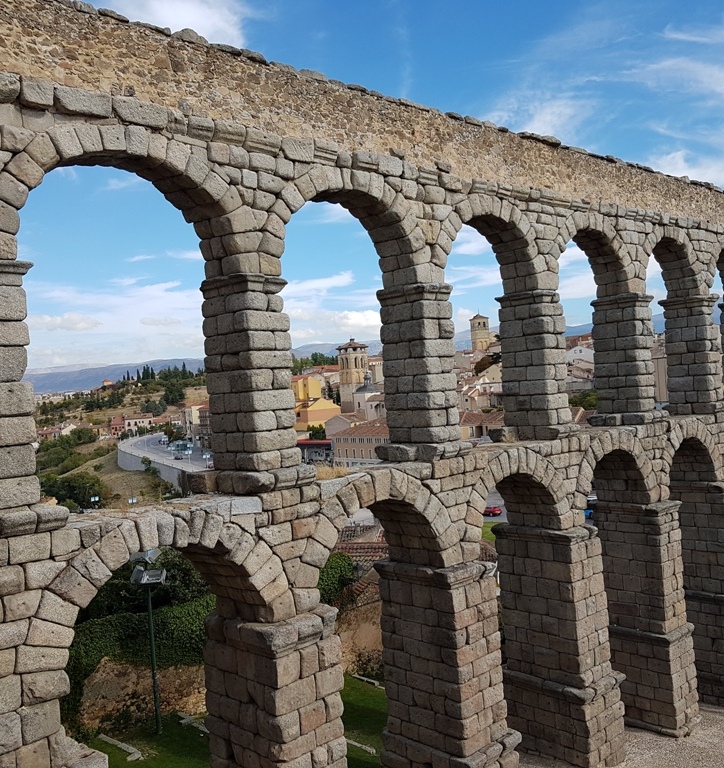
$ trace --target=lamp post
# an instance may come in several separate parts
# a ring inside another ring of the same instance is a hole
[[[156,656],[155,638],[152,607],[151,587],[157,585],[164,585],[166,577],[166,570],[148,568],[148,566],[154,564],[161,553],[161,549],[153,549],[145,551],[138,552],[131,555],[131,562],[139,562],[134,568],[130,578],[131,583],[138,586],[145,586],[147,590],[147,605],[152,682],[156,729],[157,736],[162,734],[162,726]]]

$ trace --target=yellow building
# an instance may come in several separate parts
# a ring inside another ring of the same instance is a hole
[[[470,326],[472,350],[475,351],[485,352],[489,349],[493,341],[493,336],[490,331],[489,326],[489,318],[480,314],[477,314],[470,319]]]
[[[317,378],[310,376],[293,376],[291,385],[297,403],[315,400],[322,398],[321,382]]]
[[[334,403],[323,398],[302,403],[298,403],[295,407],[296,416],[295,427],[296,431],[305,432],[312,426],[323,425],[329,420],[341,413],[341,408]]]

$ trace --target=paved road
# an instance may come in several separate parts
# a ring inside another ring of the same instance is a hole
[[[485,520],[491,522],[507,522],[507,511],[501,495],[496,490],[492,490],[488,496],[486,502],[486,506],[500,506],[503,511],[501,515],[496,517],[486,517]]]
[[[204,458],[204,454],[210,454],[210,451],[194,446],[191,455],[184,454],[182,460],[174,459],[174,452],[170,450],[167,445],[160,445],[161,435],[153,434],[135,438],[131,438],[123,443],[124,448],[137,455],[146,456],[155,462],[172,466],[189,472],[206,471],[208,460]]]

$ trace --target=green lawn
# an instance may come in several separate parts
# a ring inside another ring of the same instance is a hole
[[[141,726],[119,733],[110,733],[113,737],[138,749],[144,756],[144,760],[138,763],[140,768],[209,768],[208,737],[195,727],[181,725],[178,717],[173,715],[163,718],[163,735],[155,735],[155,725],[152,720]],[[378,768],[380,764],[381,734],[386,722],[387,712],[386,697],[383,689],[346,676],[343,690],[345,735],[352,740],[375,749],[376,756],[350,745],[348,749],[348,768]],[[109,768],[128,768],[127,753],[95,738],[88,745],[109,755]]]
[[[159,737],[155,732],[155,722],[152,720],[145,724],[121,733],[108,734],[120,741],[134,746],[144,755],[144,759],[136,764],[145,768],[209,768],[209,752],[207,735],[195,727],[181,725],[178,716],[172,715],[163,718],[163,732]],[[109,755],[109,768],[126,768],[133,764],[126,761],[127,753],[95,738],[88,744],[93,748]]]
[[[482,539],[491,543],[495,544],[495,536],[492,531],[492,527],[497,524],[497,521],[488,521],[484,522],[482,530]]]

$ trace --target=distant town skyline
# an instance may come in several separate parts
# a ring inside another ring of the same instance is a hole
[[[371,0],[363,12],[353,4],[322,4],[317,0],[184,0],[104,0],[104,5],[130,17],[177,29],[190,26],[213,42],[225,42],[258,50],[269,59],[324,72],[330,77],[521,130],[557,135],[563,142],[650,165],[665,172],[724,184],[724,144],[718,128],[724,118],[724,18],[720,4],[710,0],[684,6],[670,0],[625,3],[621,1],[581,3],[565,0],[544,4],[520,0],[514,14],[504,7],[456,0],[443,11],[429,0]],[[112,364],[131,359],[203,357],[199,288],[204,269],[194,229],[146,181],[122,171],[104,168],[62,168],[50,174],[21,211],[20,257],[36,263],[26,279],[31,337],[29,367]],[[291,318],[293,344],[377,338],[380,320],[375,292],[382,286],[376,254],[362,226],[337,205],[308,204],[290,221],[283,264],[285,310]],[[491,326],[497,325],[497,297],[502,293],[498,268],[488,242],[466,227],[456,241],[447,268],[457,329],[463,331],[476,311],[491,316]],[[595,284],[585,256],[573,245],[560,258],[560,291],[568,325],[589,323]],[[658,300],[664,296],[659,270],[652,259],[648,291]]]

